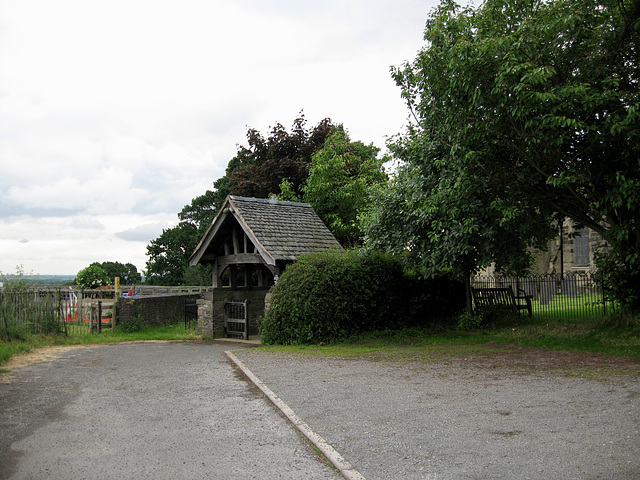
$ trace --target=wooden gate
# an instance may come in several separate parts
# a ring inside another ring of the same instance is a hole
[[[225,318],[224,320],[226,337],[231,338],[242,338],[246,340],[249,338],[248,329],[247,300],[242,301],[230,302],[225,302],[224,311]]]

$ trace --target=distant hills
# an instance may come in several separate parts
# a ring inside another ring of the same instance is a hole
[[[30,283],[41,285],[63,285],[73,281],[76,276],[74,275],[25,275],[24,278]]]
[[[35,285],[64,285],[69,284],[75,280],[76,275],[24,275],[23,278],[25,280],[29,283]],[[14,277],[12,274],[6,277]],[[4,279],[0,276],[0,282]],[[142,277],[143,283],[145,277]]]

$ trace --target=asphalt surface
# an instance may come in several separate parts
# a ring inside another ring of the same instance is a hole
[[[567,479],[640,479],[640,365],[610,365],[600,370],[601,358],[587,359],[578,356],[518,355],[426,360],[358,359],[268,353],[263,350],[216,343],[138,343],[71,349],[0,375],[0,478],[5,479],[166,479],[339,479],[342,475],[319,455],[296,429],[229,359],[224,350],[234,350],[233,356],[290,411],[295,412],[296,421],[333,448],[363,479]]]
[[[342,477],[266,399],[240,375],[224,353],[229,344],[179,343],[135,343],[70,349],[43,361],[16,368],[10,374],[0,374],[0,479],[334,479]]]
[[[385,358],[365,359],[267,353],[258,348],[233,352],[241,362],[361,474],[369,480],[394,479],[480,480],[497,479],[627,480],[640,479],[640,364],[594,355],[515,349],[506,353],[478,354],[467,357],[443,356],[413,358],[398,352]]]

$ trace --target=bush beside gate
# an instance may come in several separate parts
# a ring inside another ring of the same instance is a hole
[[[446,280],[428,281],[412,279],[405,275],[401,261],[395,257],[380,253],[364,254],[350,251],[346,252],[331,251],[302,257],[285,271],[274,290],[270,307],[260,325],[261,340],[266,344],[315,344],[332,343],[364,332],[405,327],[433,319],[434,315],[427,315],[428,311],[448,314],[459,306],[459,301],[437,298],[428,291],[430,287],[447,285],[447,298],[465,300],[460,286]]]

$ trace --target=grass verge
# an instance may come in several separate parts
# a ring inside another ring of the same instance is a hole
[[[501,347],[524,347],[563,351],[604,354],[640,362],[640,320],[616,317],[585,322],[575,322],[537,318],[517,317],[519,318],[503,318],[500,322],[469,330],[439,327],[402,329],[368,333],[343,343],[321,346],[315,345],[275,346],[263,347],[271,350],[283,352],[299,352],[314,355],[353,357],[371,357],[405,355],[409,352],[419,352],[424,355],[446,352],[450,355],[464,355],[499,351]]]
[[[454,356],[493,354],[512,351],[513,347],[528,347],[562,351],[596,353],[628,359],[635,362],[640,361],[640,319],[613,317],[587,322],[573,322],[540,318],[519,317],[515,318],[505,318],[496,323],[469,330],[440,327],[418,328],[372,332],[339,344],[331,345],[265,346],[265,350],[284,352],[297,352],[313,355],[378,358],[419,354],[423,357],[447,355]],[[100,334],[90,333],[74,336],[31,336],[24,341],[0,344],[0,366],[15,354],[31,351],[35,348],[56,345],[71,345],[94,344],[152,340],[200,340],[193,329],[185,329],[183,321],[175,324],[129,332],[107,329]]]
[[[59,345],[71,345],[102,344],[151,340],[197,340],[201,338],[195,334],[195,328],[186,329],[183,321],[172,324],[155,327],[146,327],[134,332],[125,332],[118,329],[105,329],[100,333],[86,333],[72,336],[58,335],[29,335],[22,339],[9,342],[4,339],[0,344],[0,365],[2,365],[15,355],[30,352],[37,348]]]

